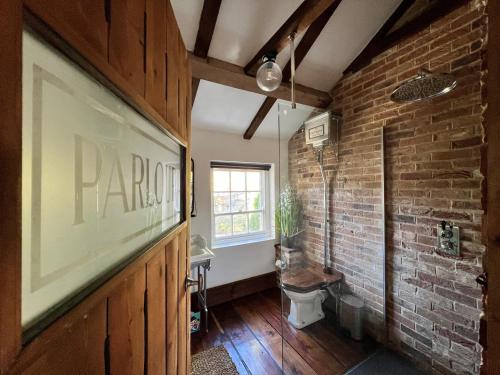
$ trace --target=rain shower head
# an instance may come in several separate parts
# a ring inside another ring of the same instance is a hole
[[[391,95],[391,100],[397,103],[417,102],[443,95],[449,92],[455,88],[458,83],[453,75],[445,73],[432,73],[425,69],[421,69],[416,78],[411,79],[405,82],[395,89]]]

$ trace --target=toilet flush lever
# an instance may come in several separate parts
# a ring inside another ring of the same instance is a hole
[[[186,279],[185,286],[187,290],[190,287],[199,285],[198,284],[198,280],[195,280],[191,278],[188,276],[186,276]]]

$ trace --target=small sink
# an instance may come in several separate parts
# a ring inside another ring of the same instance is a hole
[[[215,257],[214,253],[209,249],[207,247],[207,241],[201,236],[196,234],[191,236],[191,265],[201,263],[207,260],[211,259]]]

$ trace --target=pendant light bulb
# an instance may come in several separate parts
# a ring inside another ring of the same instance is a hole
[[[256,76],[257,83],[260,89],[266,92],[270,92],[276,90],[280,86],[282,79],[282,72],[280,67],[275,61],[275,55],[268,55],[264,56],[262,64],[257,71]]]

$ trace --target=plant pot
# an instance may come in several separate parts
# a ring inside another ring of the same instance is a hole
[[[297,236],[292,236],[294,237],[282,237],[282,244],[286,247],[293,249],[296,249],[298,245],[298,240]]]

